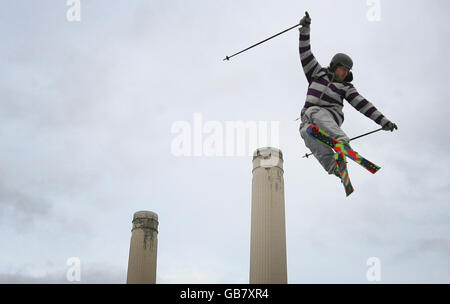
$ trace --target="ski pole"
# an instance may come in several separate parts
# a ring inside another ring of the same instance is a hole
[[[383,130],[383,128],[381,128],[376,130],[375,130],[364,134],[350,139],[350,141],[366,136],[373,133],[377,132],[381,130]]]
[[[272,36],[253,45],[232,55],[231,56],[227,56],[222,60],[228,60],[229,62],[230,58],[231,58],[252,48],[269,40],[286,32],[301,25],[300,23],[299,23],[287,29]],[[306,16],[310,17],[309,16],[308,12],[305,12]]]
[[[373,133],[377,132],[381,130],[383,130],[383,128],[381,128],[376,130],[363,134],[358,136],[350,139],[349,141],[350,141],[366,136]],[[308,153],[306,154],[301,158],[308,158],[311,154],[312,156],[312,153]]]

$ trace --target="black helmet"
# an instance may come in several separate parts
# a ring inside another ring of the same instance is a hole
[[[353,77],[352,72],[350,72],[353,66],[353,62],[351,58],[347,55],[342,53],[337,53],[339,54],[334,55],[332,59],[329,67],[330,71],[334,73],[336,69],[338,66],[342,66],[346,67],[349,71],[348,75],[347,76],[344,80],[344,81],[349,82],[353,80]]]

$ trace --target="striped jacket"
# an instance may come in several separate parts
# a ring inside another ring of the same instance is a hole
[[[305,104],[302,110],[302,115],[306,109],[312,106],[319,106],[324,108],[329,111],[338,125],[341,126],[344,120],[344,115],[342,110],[344,105],[343,99],[346,99],[354,108],[383,127],[389,121],[384,115],[379,112],[375,106],[358,93],[354,86],[349,82],[342,82],[334,81],[333,74],[326,68],[322,68],[312,53],[310,43],[310,27],[300,27],[299,49],[301,62],[307,79],[309,83]]]

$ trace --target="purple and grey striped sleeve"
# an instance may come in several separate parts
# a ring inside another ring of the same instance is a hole
[[[312,81],[312,77],[322,68],[311,51],[310,38],[310,27],[301,27],[299,31],[300,31],[299,44],[299,48],[300,58],[304,72],[309,83]]]
[[[371,119],[376,123],[382,126],[384,126],[389,120],[379,111],[377,109],[374,105],[359,94],[352,84],[348,84],[346,93],[345,98],[353,107],[366,116]]]

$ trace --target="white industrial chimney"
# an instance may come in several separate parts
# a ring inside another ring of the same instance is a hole
[[[127,277],[127,284],[156,284],[157,252],[158,218],[156,213],[148,211],[139,211],[134,214],[131,240],[130,247],[128,270]]]
[[[251,237],[250,260],[250,284],[287,284],[287,279],[286,234],[285,229],[285,208],[284,191],[283,168],[283,160],[282,153],[279,149],[268,147],[257,149],[253,156],[252,202],[251,211]]]

